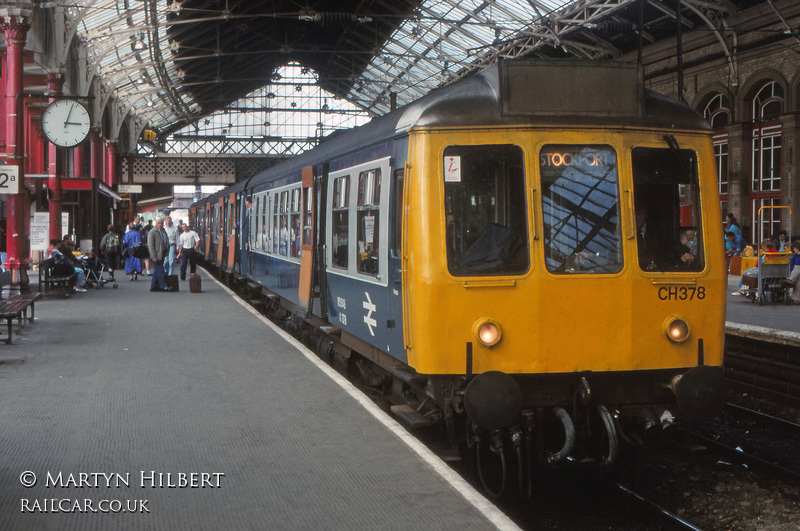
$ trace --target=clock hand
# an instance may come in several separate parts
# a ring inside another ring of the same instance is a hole
[[[74,108],[73,106],[70,106],[68,114],[65,121],[65,127],[69,122],[70,124],[69,120],[71,116],[71,114]]]

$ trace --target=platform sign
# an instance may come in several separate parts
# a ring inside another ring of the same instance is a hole
[[[49,246],[49,212],[34,212],[31,220],[30,227],[30,242],[31,250],[46,250]]]
[[[0,194],[17,194],[19,190],[19,167],[15,165],[0,165]]]

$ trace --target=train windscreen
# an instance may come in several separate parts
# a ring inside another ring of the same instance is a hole
[[[622,269],[622,249],[620,227],[619,189],[616,152],[608,145],[547,145],[542,148],[539,155],[539,165],[542,187],[542,208],[546,267],[550,272],[558,274],[615,273]]]
[[[469,146],[449,146],[444,153],[444,175],[447,261],[450,273],[455,276],[518,275],[528,271],[530,262],[523,149],[513,145],[473,145]]]
[[[672,137],[666,137],[669,147],[662,148],[633,148],[632,153],[632,165],[634,185],[634,198],[637,233],[637,245],[640,269],[653,272],[686,271],[701,271],[704,266],[703,246],[700,241],[701,227],[697,156],[694,151],[679,148]]]

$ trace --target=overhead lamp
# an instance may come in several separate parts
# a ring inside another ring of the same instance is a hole
[[[147,49],[147,45],[144,39],[144,33],[143,32],[134,35],[133,38],[134,41],[132,47],[134,51],[142,51]]]

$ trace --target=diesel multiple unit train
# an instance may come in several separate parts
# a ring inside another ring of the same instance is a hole
[[[331,135],[318,146],[194,204],[189,215],[201,236],[206,263],[231,284],[236,283],[337,367],[352,375],[410,426],[440,426],[453,448],[485,460],[517,454],[523,468],[586,463],[609,467],[627,444],[638,444],[680,416],[701,420],[718,415],[727,397],[722,373],[726,276],[714,155],[708,123],[687,107],[645,88],[641,68],[627,64],[515,60],[496,64],[353,130]]]

